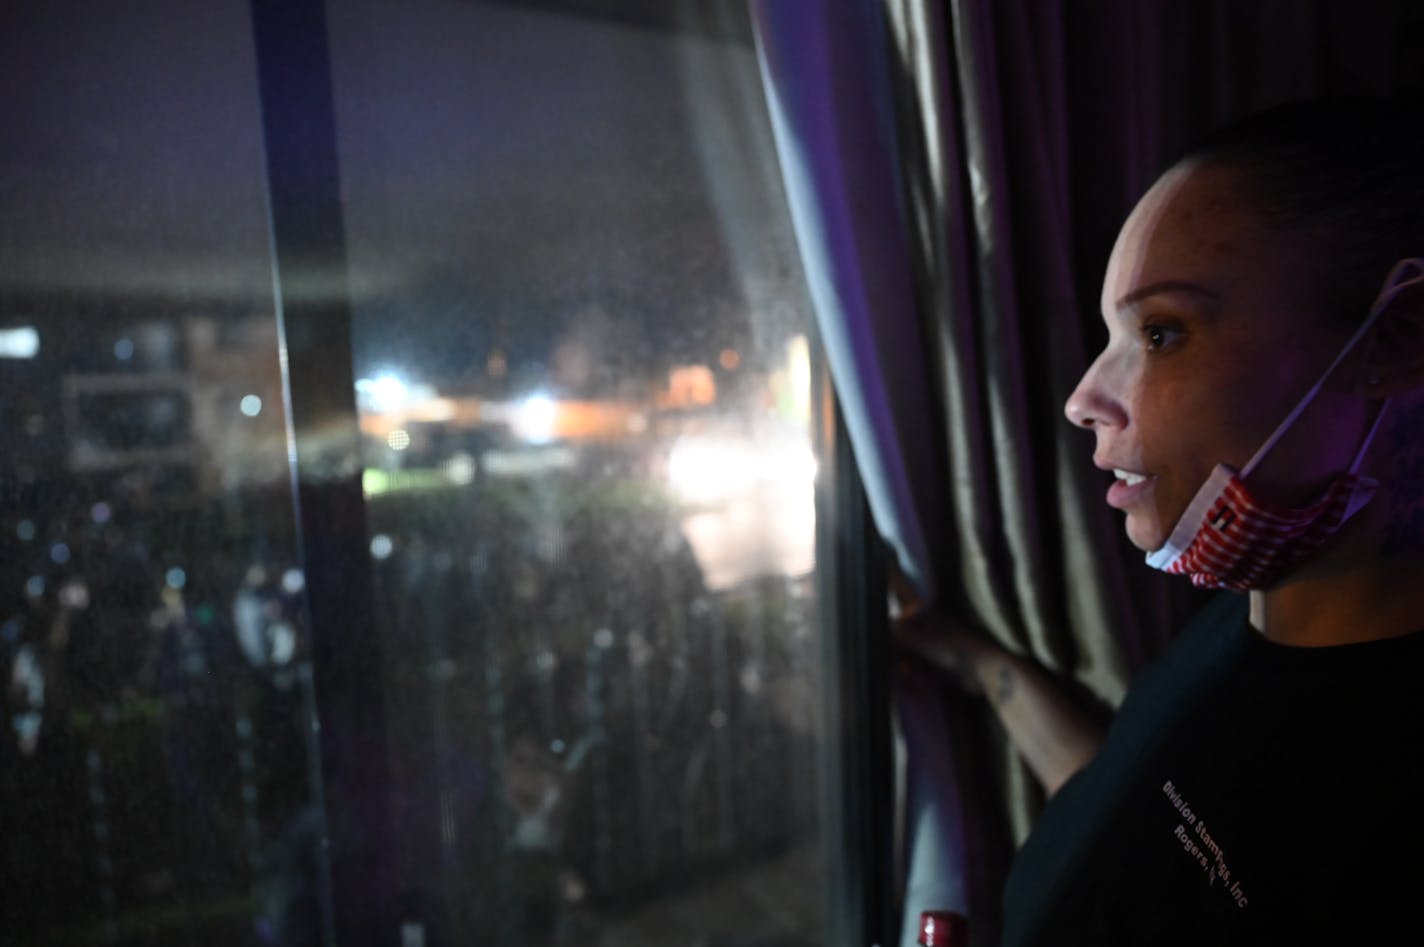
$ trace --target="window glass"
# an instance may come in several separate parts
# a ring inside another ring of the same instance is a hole
[[[632,15],[614,4],[580,4],[574,16],[551,4],[345,1],[328,5],[376,607],[381,631],[404,931],[411,943],[820,944],[824,883],[818,810],[820,624],[814,611],[813,455],[810,444],[808,311],[754,57],[739,4],[705,4],[702,25]]]
[[[301,616],[302,572],[296,559],[250,20],[247,4],[238,1],[109,3],[56,2],[0,5],[0,306],[0,878],[0,941],[9,944],[315,944],[319,903],[313,865],[323,819],[312,790],[311,697]]]

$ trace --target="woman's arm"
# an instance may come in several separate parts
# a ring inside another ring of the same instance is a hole
[[[896,640],[903,648],[952,674],[966,690],[983,695],[990,703],[1014,745],[1051,796],[1094,756],[1104,737],[1106,728],[1072,701],[1066,688],[1039,665],[1005,650],[984,635],[931,610],[925,610],[900,618],[895,625]]]

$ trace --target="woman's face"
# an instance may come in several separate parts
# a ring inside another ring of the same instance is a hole
[[[1124,511],[1129,539],[1143,551],[1161,547],[1188,503],[1218,462],[1240,469],[1332,361],[1349,336],[1320,314],[1309,297],[1310,274],[1302,252],[1258,223],[1237,173],[1226,168],[1176,168],[1160,179],[1137,206],[1122,229],[1109,262],[1100,303],[1110,338],[1064,406],[1069,420],[1096,433],[1095,465],[1117,472],[1106,502]],[[1363,432],[1364,401],[1330,383],[1250,479],[1249,486],[1267,501],[1304,506],[1348,464]]]

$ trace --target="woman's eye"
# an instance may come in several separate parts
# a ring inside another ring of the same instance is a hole
[[[1158,324],[1149,323],[1142,326],[1141,333],[1146,347],[1150,350],[1156,350],[1164,348],[1176,339],[1179,334],[1177,330]]]

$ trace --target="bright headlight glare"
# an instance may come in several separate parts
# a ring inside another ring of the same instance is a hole
[[[756,481],[758,472],[758,457],[746,446],[729,442],[684,438],[675,443],[669,456],[668,469],[669,481],[675,489],[689,499],[704,501],[720,499],[746,490]]]

